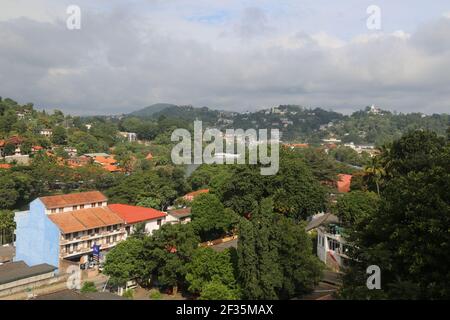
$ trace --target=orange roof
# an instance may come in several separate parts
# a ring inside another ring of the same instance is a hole
[[[104,169],[110,172],[116,172],[121,171],[121,169],[115,165],[106,165],[102,166]]]
[[[147,160],[149,160],[153,159],[153,155],[150,153],[148,153],[148,155],[146,157]]]
[[[203,189],[195,191],[194,191],[187,194],[182,198],[188,199],[192,199],[196,197],[196,196],[200,194],[209,193],[209,189]]]
[[[155,209],[142,207],[138,206],[134,206],[122,204],[112,204],[108,206],[111,211],[115,213],[123,219],[127,224],[131,224],[146,221],[152,220],[164,217],[168,214],[161,211]]]
[[[106,165],[107,164],[115,164],[117,162],[114,158],[110,157],[96,156],[95,158],[94,156],[94,161],[95,161],[102,164]]]
[[[295,148],[308,148],[309,146],[309,144],[305,143],[301,143],[297,144],[288,144],[288,146]]]
[[[92,191],[90,192],[86,192],[69,194],[52,196],[41,197],[39,198],[44,204],[48,209],[54,208],[65,207],[82,204],[86,204],[90,203],[107,201],[107,198],[101,192],[97,191]]]
[[[351,183],[352,175],[346,174],[339,174],[338,176],[339,180],[337,181],[337,185],[338,191],[342,193],[346,193],[350,191],[350,187]]]
[[[63,233],[68,233],[88,230],[91,229],[109,226],[117,224],[122,224],[124,221],[116,214],[107,208],[103,207],[98,207],[94,208],[91,208],[62,213],[49,214],[48,217]]]
[[[13,166],[11,164],[0,164],[0,169],[9,169]]]

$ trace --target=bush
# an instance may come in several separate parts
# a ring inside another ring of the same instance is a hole
[[[130,289],[129,289],[125,291],[122,296],[128,299],[133,299],[134,294],[134,290]]]
[[[82,287],[80,291],[83,293],[96,292],[97,292],[97,290],[94,283],[92,282],[84,282]]]
[[[162,295],[159,290],[151,290],[149,294],[149,298],[153,300],[160,300],[162,297]]]

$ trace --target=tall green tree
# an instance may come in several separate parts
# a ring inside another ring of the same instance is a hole
[[[141,257],[143,250],[143,240],[136,237],[129,237],[126,241],[121,242],[108,253],[104,267],[104,273],[110,277],[109,280],[112,285],[124,286],[128,280],[138,280],[143,283],[148,279],[142,278],[142,270],[145,266],[145,261],[143,261]]]
[[[245,297],[251,299],[286,299],[300,296],[310,291],[321,277],[321,264],[312,252],[312,243],[305,230],[305,225],[294,220],[274,212],[272,199],[268,198],[263,200],[258,210],[249,221],[242,219],[239,228],[238,255],[238,268],[240,276],[240,281]]]
[[[349,254],[351,258],[349,268],[344,279],[343,298],[360,299],[380,298],[397,299],[450,299],[450,291],[447,285],[450,281],[450,272],[448,268],[450,247],[450,200],[448,191],[450,187],[450,148],[447,140],[427,131],[414,131],[395,141],[382,157],[386,171],[386,177],[381,187],[381,197],[379,209],[369,213],[358,225],[365,227],[351,228],[348,241],[351,245]],[[366,268],[371,265],[378,265],[381,270],[381,290],[368,290],[365,284],[367,279]]]
[[[222,285],[226,288],[227,294],[232,291],[234,297],[239,297],[239,290],[236,279],[236,271],[233,265],[231,255],[232,253],[228,250],[221,252],[216,252],[210,248],[199,248],[194,251],[191,262],[186,265],[187,272],[186,279],[189,285],[188,290],[195,294],[203,294],[205,290],[210,291],[209,286],[211,282]]]
[[[213,194],[203,194],[196,197],[192,203],[192,225],[194,229],[203,241],[212,240],[216,239],[222,236],[227,232],[232,230],[237,221],[237,216],[229,209],[224,207],[217,196]]]

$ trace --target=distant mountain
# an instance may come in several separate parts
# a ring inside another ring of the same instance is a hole
[[[158,103],[146,107],[144,108],[130,113],[129,116],[144,117],[151,117],[156,113],[158,113],[168,108],[178,107],[177,105],[165,103]]]
[[[185,106],[181,106],[170,104],[164,104],[156,104],[137,111],[136,111],[124,116],[129,117],[138,117],[144,119],[152,119],[156,120],[162,116],[172,119],[177,119],[185,121],[192,122],[195,120],[200,120],[206,123],[211,124],[215,124],[220,116],[224,112],[210,109],[207,107],[194,107],[190,105]]]

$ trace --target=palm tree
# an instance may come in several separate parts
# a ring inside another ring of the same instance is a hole
[[[377,190],[378,195],[380,195],[380,183],[383,178],[386,174],[386,171],[382,165],[379,156],[372,158],[371,163],[370,165],[364,167],[364,171],[365,175],[369,181],[371,181],[375,182]]]

